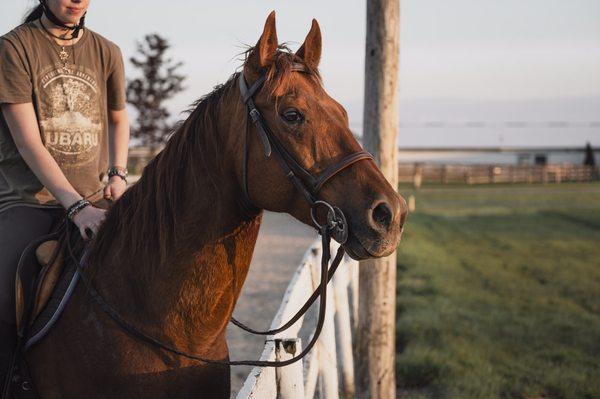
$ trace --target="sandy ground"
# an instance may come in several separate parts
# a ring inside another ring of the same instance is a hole
[[[249,273],[241,295],[238,301],[234,314],[237,319],[253,328],[264,330],[268,328],[279,306],[286,288],[293,273],[299,265],[305,252],[317,236],[315,229],[301,223],[287,214],[265,212]],[[251,335],[230,324],[228,331],[228,342],[231,359],[258,359],[264,343],[264,337]],[[252,367],[235,366],[231,370],[232,398],[238,392]]]

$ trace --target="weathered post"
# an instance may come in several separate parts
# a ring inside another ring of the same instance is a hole
[[[326,313],[322,331],[316,346],[318,353],[318,361],[320,366],[319,381],[322,387],[322,393],[321,398],[330,399],[339,399],[339,386],[336,346],[334,314],[335,308],[335,298],[332,285],[328,285],[327,290],[327,294]],[[320,267],[318,263],[313,263],[312,268],[313,289],[316,289],[320,282],[321,275],[320,271]],[[335,243],[331,251],[335,253]]]
[[[345,398],[353,397],[355,392],[354,373],[354,366],[352,350],[352,330],[350,314],[350,308],[348,294],[348,290],[350,282],[348,265],[342,265],[333,278],[333,287],[335,295],[335,320],[336,326],[335,330],[336,342],[336,350],[339,370],[338,377],[341,382],[341,390]]]
[[[287,366],[276,368],[277,396],[280,399],[305,399],[303,375],[303,369],[302,360]],[[302,351],[300,338],[292,338],[288,339],[275,339],[276,361],[283,361],[291,359]]]
[[[413,184],[413,185],[415,189],[419,189],[420,188],[422,184],[423,167],[420,163],[416,163],[414,167]]]
[[[393,187],[397,187],[397,134],[399,123],[398,82],[399,14],[399,0],[368,0],[367,5],[367,16],[365,70],[365,89],[363,135],[365,148],[373,154],[380,168]],[[394,368],[395,344],[396,253],[385,258],[361,262],[359,274],[359,327],[357,332],[356,363],[356,396],[360,398],[395,398],[395,372]]]

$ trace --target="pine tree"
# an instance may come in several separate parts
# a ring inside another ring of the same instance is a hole
[[[165,52],[170,48],[169,42],[158,34],[149,34],[144,37],[144,41],[137,45],[137,56],[131,57],[130,62],[141,71],[141,77],[128,81],[127,88],[127,101],[136,108],[137,112],[136,124],[130,129],[132,137],[138,138],[141,144],[149,147],[153,152],[165,142],[167,141],[174,126],[169,121],[170,114],[165,106],[165,102],[184,89],[183,84],[185,77],[177,72],[182,62],[174,63],[171,58],[166,58]]]

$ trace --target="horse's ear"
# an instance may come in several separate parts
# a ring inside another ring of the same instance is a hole
[[[311,28],[303,44],[296,53],[296,55],[303,59],[307,65],[315,69],[318,67],[320,61],[322,49],[322,40],[320,28],[318,22],[313,18]]]
[[[275,11],[272,11],[267,18],[262,34],[250,56],[249,55],[248,63],[255,68],[258,69],[264,68],[272,63],[276,54],[278,46],[275,18]]]

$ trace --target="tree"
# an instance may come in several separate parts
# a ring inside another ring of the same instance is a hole
[[[130,62],[141,71],[141,77],[128,81],[127,88],[127,101],[136,108],[137,112],[136,124],[131,128],[131,135],[139,139],[142,145],[149,146],[153,152],[168,139],[173,127],[169,120],[170,114],[165,106],[165,102],[184,89],[183,82],[186,77],[176,72],[183,62],[174,63],[172,59],[165,56],[166,51],[171,47],[167,40],[156,34],[145,35],[143,43],[138,42],[137,47],[138,55],[130,58]]]

